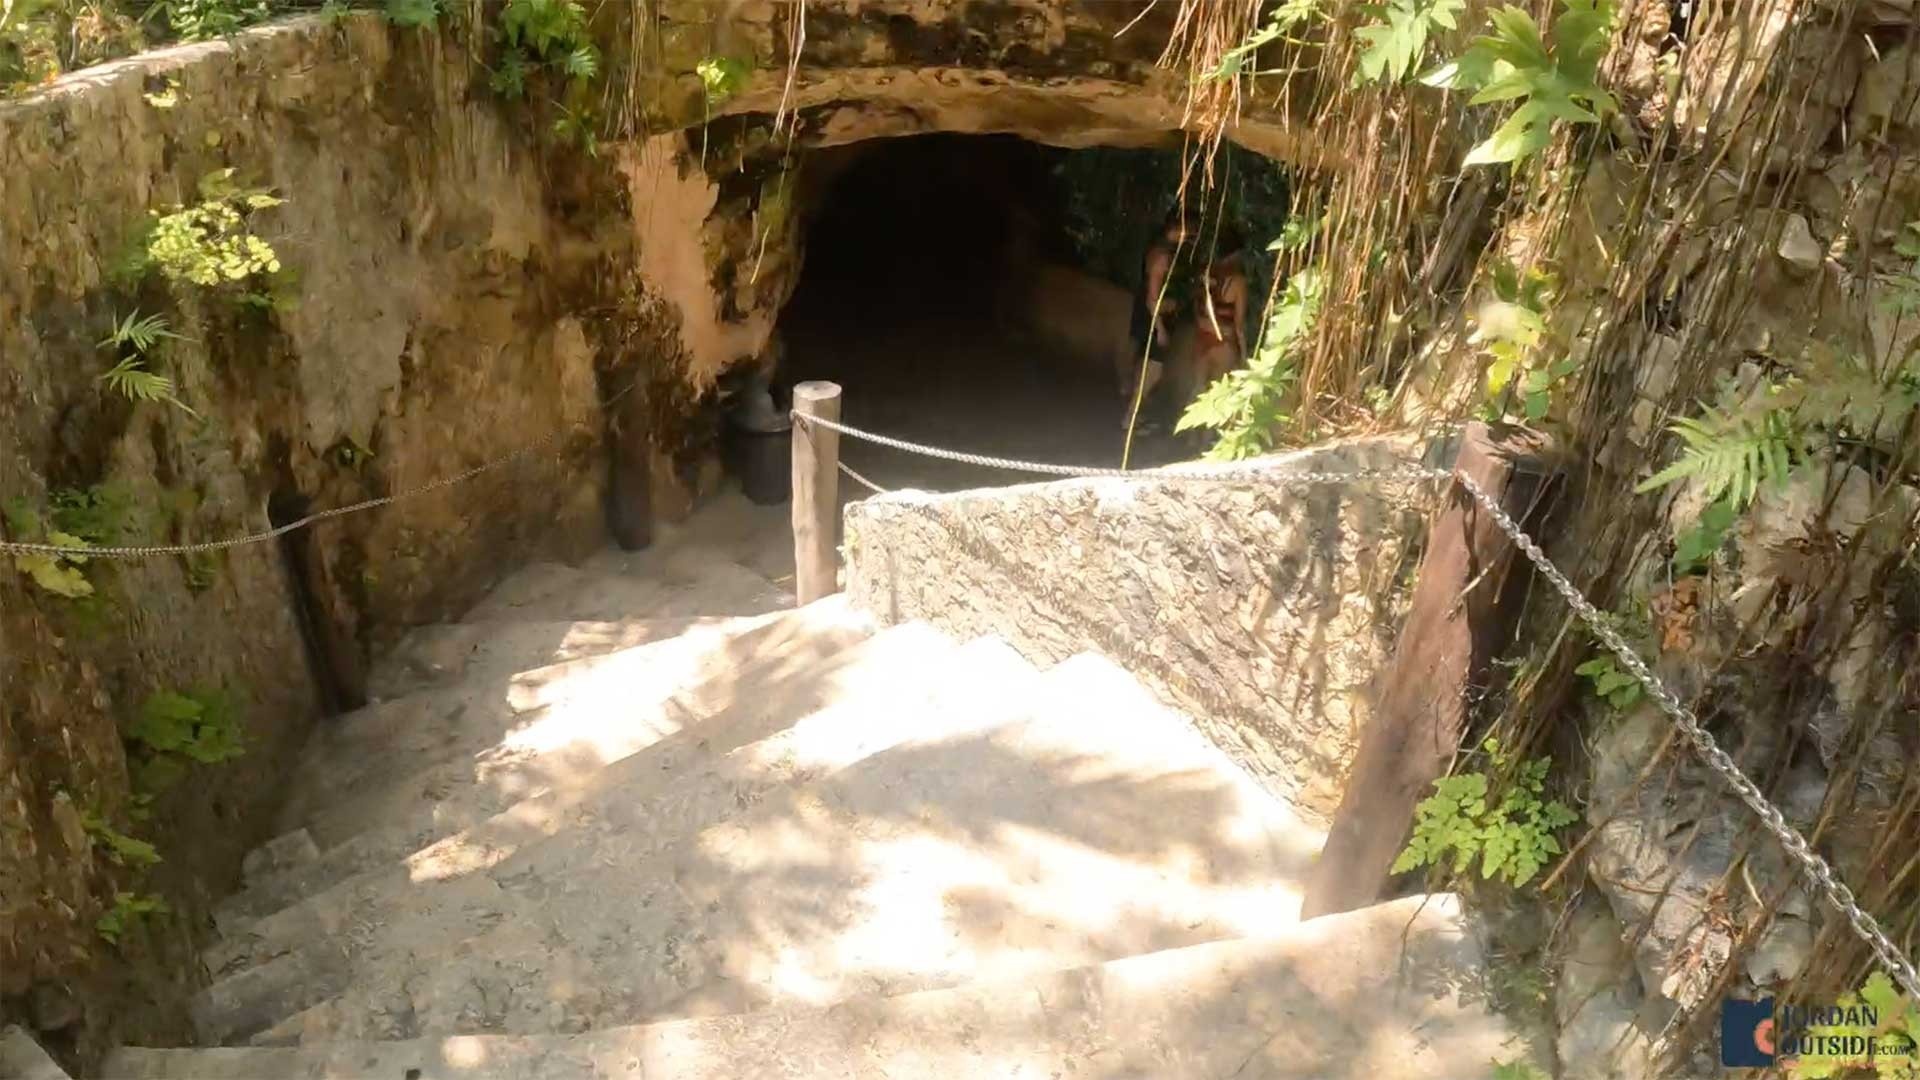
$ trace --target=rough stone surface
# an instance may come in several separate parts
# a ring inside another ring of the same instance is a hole
[[[297,1050],[125,1051],[111,1062],[116,1075],[134,1080],[229,1080],[266,1075],[313,1080],[365,1076],[579,1080],[596,1077],[660,1074],[697,1080],[827,1080],[933,1076],[988,1080],[1031,1076],[1232,1077],[1250,1080],[1399,1080],[1482,1076],[1492,1062],[1530,1059],[1515,1029],[1463,998],[1460,981],[1481,963],[1480,946],[1453,896],[1413,897],[1295,926],[1270,937],[1197,945],[1072,970],[896,997],[862,997],[825,1009],[802,1007],[549,1038],[473,1036],[386,1043],[336,1043]]]
[[[883,620],[926,619],[957,635],[1000,633],[1038,663],[1094,648],[1123,663],[1167,699],[1201,719],[1211,737],[1315,818],[1332,813],[1372,698],[1370,680],[1392,648],[1400,574],[1421,520],[1421,486],[1394,481],[1290,487],[1278,478],[1302,470],[1345,471],[1417,461],[1414,445],[1390,440],[1356,442],[1274,458],[1261,478],[1224,481],[1083,480],[936,496],[905,492],[855,503],[847,515],[848,592],[852,601]]]

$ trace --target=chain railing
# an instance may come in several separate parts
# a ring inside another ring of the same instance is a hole
[[[311,513],[296,520],[266,530],[225,539],[182,544],[156,545],[84,546],[0,540],[0,554],[45,555],[122,560],[184,555],[225,550],[266,542],[329,519],[350,515],[408,500],[466,482],[520,460],[550,449],[570,434],[581,430],[580,424],[557,429],[541,439],[454,474],[429,481],[399,492]],[[596,410],[603,410],[618,402],[636,387],[637,380],[596,405]]]
[[[1191,480],[1212,481],[1253,477],[1284,488],[1378,480],[1456,481],[1564,599],[1580,619],[1681,732],[1701,759],[1757,817],[1798,868],[1907,993],[1920,998],[1920,974],[1876,919],[1861,907],[1854,893],[1704,727],[1697,715],[1675,695],[1518,523],[1479,484],[1463,472],[1420,465],[1408,465],[1328,471],[1278,469],[1269,464],[1185,471],[1159,469],[1135,470],[1057,465],[951,450],[869,432],[836,421],[795,413],[796,423],[821,425],[845,435],[905,452],[989,468],[1065,477],[1115,477],[1159,482]],[[845,470],[876,491],[881,490],[849,470]]]

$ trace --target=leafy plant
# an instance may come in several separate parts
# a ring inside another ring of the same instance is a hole
[[[113,331],[97,345],[114,352],[119,360],[97,380],[111,390],[133,401],[169,403],[193,415],[199,415],[178,398],[173,381],[168,377],[152,371],[147,367],[147,356],[165,339],[180,340],[179,336],[169,330],[163,317],[157,314],[142,317],[136,308],[124,320],[116,319]]]
[[[1491,1080],[1551,1080],[1551,1077],[1537,1066],[1523,1059],[1516,1059],[1510,1062],[1495,1060],[1491,1062],[1492,1070]]]
[[[1283,410],[1287,393],[1297,379],[1297,348],[1317,318],[1323,290],[1318,272],[1310,267],[1295,274],[1270,312],[1257,347],[1245,367],[1227,373],[1195,398],[1176,424],[1176,432],[1206,427],[1218,431],[1220,436],[1205,456],[1212,460],[1239,460],[1270,449],[1275,428],[1291,419]]]
[[[720,56],[701,60],[696,66],[696,71],[704,87],[707,107],[718,106],[744,88],[751,74],[751,69],[748,62],[732,57]]]
[[[562,107],[561,114],[554,122],[552,130],[556,136],[578,146],[581,151],[591,157],[598,157],[598,120],[592,109],[584,105],[578,108]]]
[[[1464,166],[1518,162],[1540,151],[1551,141],[1553,121],[1598,124],[1602,116],[1618,108],[1612,96],[1597,83],[1598,66],[1610,39],[1614,16],[1611,0],[1560,0],[1562,9],[1545,36],[1528,11],[1511,4],[1489,13],[1490,32],[1477,38],[1462,56],[1422,77],[1422,82],[1435,87],[1474,90],[1471,105],[1516,101],[1520,104],[1508,119],[1465,157]]]
[[[1388,0],[1384,3],[1362,4],[1358,10],[1377,21],[1356,29],[1355,36],[1368,44],[1360,54],[1353,82],[1355,86],[1383,80],[1399,84],[1424,59],[1430,36],[1435,28],[1456,29],[1458,16],[1465,8],[1465,0]]]
[[[248,26],[264,21],[274,15],[268,0],[161,0],[160,8],[164,12],[168,25],[182,41],[207,40],[230,35]]]
[[[222,689],[201,689],[188,692],[161,690],[150,695],[143,704],[140,716],[126,736],[142,749],[136,775],[136,789],[150,793],[166,790],[184,776],[189,763],[215,764],[241,756],[246,751],[233,695]]]
[[[1738,519],[1740,511],[1734,502],[1724,498],[1706,506],[1693,526],[1678,533],[1671,563],[1674,573],[1684,576],[1704,567],[1721,548],[1729,532]]]
[[[117,945],[124,934],[135,925],[151,918],[169,914],[171,909],[158,895],[141,895],[128,892],[117,892],[114,906],[97,921],[96,929],[100,936],[110,943]]]
[[[1699,480],[1709,500],[1728,502],[1736,511],[1743,510],[1763,485],[1782,485],[1803,453],[1802,441],[1791,409],[1769,400],[1756,408],[1736,410],[1707,407],[1700,417],[1677,419],[1669,428],[1685,443],[1680,459],[1636,486],[1636,492],[1647,493],[1691,477]],[[1780,388],[1770,386],[1767,397],[1777,396]]]
[[[1543,362],[1542,353],[1560,351],[1548,331],[1548,309],[1557,286],[1553,276],[1534,266],[1523,272],[1503,258],[1494,264],[1491,284],[1495,299],[1482,307],[1474,317],[1475,329],[1468,343],[1479,345],[1488,358],[1484,415],[1489,420],[1505,419],[1515,398],[1525,419],[1535,422],[1548,416],[1555,387],[1578,369],[1575,360],[1563,354]]]
[[[406,28],[424,28],[433,26],[441,13],[440,0],[385,0],[383,15],[388,22],[396,26]]]
[[[1632,675],[1619,669],[1611,655],[1600,655],[1588,660],[1575,668],[1575,673],[1589,679],[1592,683],[1592,692],[1615,709],[1624,709],[1630,707],[1640,699],[1643,689],[1642,684]]]
[[[491,69],[489,85],[494,92],[513,101],[525,97],[528,74],[534,69],[523,52],[512,48],[503,53],[497,67]]]
[[[1252,68],[1259,50],[1277,41],[1282,41],[1297,45],[1308,45],[1312,43],[1291,36],[1298,28],[1321,16],[1320,0],[1281,0],[1269,14],[1266,22],[1239,45],[1227,50],[1214,68],[1201,74],[1201,80],[1221,81],[1267,73]]]
[[[163,859],[151,843],[120,833],[102,816],[91,811],[81,811],[82,825],[95,846],[102,848],[112,862],[119,865],[143,868],[158,864]]]
[[[1870,1067],[1860,1063],[1861,1054],[1850,1049],[1841,1053],[1802,1052],[1786,1064],[1786,1075],[1793,1080],[1820,1080],[1852,1074],[1865,1075],[1869,1069],[1878,1080],[1915,1080],[1920,1074],[1920,1006],[1900,992],[1886,973],[1877,971],[1870,975],[1857,993],[1843,994],[1836,1003],[1842,1011],[1864,1005],[1878,1019],[1876,1024],[1808,1024],[1809,1045],[1819,1047],[1827,1036],[1834,1040],[1830,1045],[1845,1047],[1864,1045],[1872,1047]]]
[[[83,489],[56,489],[49,497],[50,516],[56,528],[79,537],[92,544],[109,545],[116,543],[122,538],[128,525],[139,521],[140,513],[132,494],[120,484],[102,483]]]
[[[94,589],[81,568],[89,561],[87,555],[67,553],[24,553],[14,555],[15,566],[43,590],[66,599],[77,599],[93,596]],[[9,531],[18,542],[47,544],[60,547],[82,549],[92,546],[83,538],[47,525],[41,514],[22,498],[15,498],[6,505],[5,517]]]
[[[599,54],[590,37],[585,11],[576,0],[508,0],[500,12],[497,35],[503,47],[499,66],[494,69],[489,84],[495,91],[512,98],[524,96],[530,74],[542,64],[577,84],[583,84],[599,74]]]
[[[139,273],[155,268],[171,282],[213,287],[279,272],[282,264],[272,246],[250,229],[253,213],[281,205],[283,201],[264,189],[242,189],[233,180],[235,169],[227,168],[208,173],[199,183],[200,202],[192,206],[177,206],[165,215],[156,211],[141,249],[134,256],[132,269]]]
[[[1517,763],[1491,736],[1482,744],[1496,772],[1508,773],[1507,787],[1497,802],[1491,799],[1489,778],[1485,773],[1462,773],[1436,780],[1434,794],[1418,804],[1412,838],[1390,869],[1397,873],[1451,859],[1453,874],[1465,873],[1477,858],[1482,878],[1503,880],[1517,888],[1533,878],[1561,848],[1552,833],[1576,821],[1575,813],[1559,801],[1542,798],[1550,759],[1543,757]]]

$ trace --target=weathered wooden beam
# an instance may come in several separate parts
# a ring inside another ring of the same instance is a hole
[[[1517,591],[1506,586],[1524,564],[1515,565],[1513,543],[1457,483],[1433,519],[1408,615],[1384,678],[1382,693],[1364,733],[1325,846],[1309,877],[1301,918],[1353,910],[1377,902],[1389,880],[1391,866],[1407,839],[1417,803],[1431,793],[1433,781],[1444,774],[1460,745],[1471,702],[1510,627]],[[1516,520],[1524,520],[1543,492],[1550,468],[1544,438],[1510,429],[1499,433],[1475,423],[1463,433],[1455,469],[1472,478]]]
[[[805,605],[837,591],[837,537],[840,509],[838,494],[838,432],[804,421],[808,416],[837,421],[841,413],[841,386],[828,381],[807,381],[793,387],[793,409],[799,416],[792,428],[792,519],[795,547],[796,587],[798,603]]]

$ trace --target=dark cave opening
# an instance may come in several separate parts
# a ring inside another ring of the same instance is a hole
[[[1055,174],[1063,152],[1008,136],[929,135],[877,141],[819,152],[815,176],[827,176],[806,220],[805,269],[778,326],[786,349],[778,383],[827,378],[844,386],[843,418],[850,424],[954,449],[1047,462],[1112,466],[1120,460],[1125,404],[1115,384],[1115,357],[1124,355],[1131,295],[1126,286],[1095,274],[1074,251],[1062,188]],[[1032,477],[921,459],[843,439],[842,456],[880,485],[950,489],[1001,483]]]
[[[1055,148],[1009,135],[936,134],[868,141],[812,152],[803,189],[804,261],[799,283],[777,326],[785,349],[775,383],[784,391],[797,381],[822,378],[843,384],[846,423],[956,450],[1053,463],[1108,466],[1120,465],[1131,399],[1122,391],[1141,365],[1133,315],[1145,252],[1178,202],[1185,164],[1179,149]],[[1273,266],[1263,249],[1287,218],[1290,181],[1280,164],[1232,147],[1214,162],[1214,185],[1191,185],[1186,205],[1202,222],[1207,244],[1230,232],[1252,238],[1250,263],[1257,296],[1264,298]],[[845,440],[842,454],[879,484],[944,490],[1033,479],[1030,475],[936,462]],[[1152,465],[1194,456],[1199,441],[1170,435],[1163,425],[1151,435],[1136,433],[1129,465]]]

